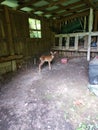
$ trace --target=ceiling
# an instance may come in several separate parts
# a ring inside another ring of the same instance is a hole
[[[28,13],[35,14],[33,15],[43,16],[47,18],[58,19],[69,17],[74,17],[79,15],[82,16],[86,15],[89,11],[89,10],[91,7],[95,10],[97,10],[98,8],[98,0],[0,0],[0,4],[2,5],[6,5],[14,9]]]

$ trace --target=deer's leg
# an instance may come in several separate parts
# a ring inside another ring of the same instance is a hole
[[[49,66],[49,70],[51,70],[51,62],[48,62]]]
[[[41,61],[39,65],[39,73],[41,70],[41,66],[45,63]]]

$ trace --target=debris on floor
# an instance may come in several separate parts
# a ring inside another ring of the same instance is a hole
[[[81,57],[83,58],[77,58],[69,59],[66,65],[61,63],[61,58],[59,59],[55,59],[55,62],[52,63],[52,70],[49,70],[47,64],[44,68],[43,66],[43,70],[39,75],[38,66],[39,65],[27,67],[27,69],[20,69],[20,70],[16,72],[11,74],[11,73],[4,75],[1,79],[3,78],[2,82],[0,85],[1,90],[0,93],[0,130],[84,130],[86,128],[91,128],[86,130],[98,130],[98,97],[94,95],[91,94],[88,88],[88,63],[85,57]]]

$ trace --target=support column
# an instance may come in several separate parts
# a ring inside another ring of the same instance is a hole
[[[94,27],[94,31],[98,31],[98,11],[95,11],[95,18]]]
[[[90,8],[89,21],[89,33],[88,40],[88,44],[87,57],[87,61],[91,60],[90,59],[90,55],[91,45],[91,33],[93,26],[93,10],[94,9]]]
[[[75,50],[78,50],[78,35],[76,35],[75,38]]]
[[[85,15],[84,20],[84,29],[86,33],[86,20],[87,22],[86,17]]]
[[[62,49],[62,36],[60,36],[59,39],[59,49]]]
[[[66,49],[69,49],[69,36],[67,36],[66,39]]]

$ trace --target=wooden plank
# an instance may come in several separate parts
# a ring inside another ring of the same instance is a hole
[[[62,37],[59,37],[59,47],[62,48]]]
[[[71,37],[74,37],[78,35],[78,36],[82,36],[89,35],[89,32],[83,32],[81,33],[75,33],[63,34],[58,34],[54,36],[57,37],[69,37],[67,36]],[[94,34],[97,34],[98,36],[98,32],[95,33]],[[93,31],[92,33],[93,35]]]
[[[93,0],[80,0],[83,2],[89,7],[95,8],[95,6],[92,1]]]
[[[89,34],[88,41],[88,45],[87,58],[88,62],[90,59],[90,51],[91,47],[90,49],[91,45],[91,33],[93,26],[93,10],[94,9],[90,8],[89,21]]]
[[[2,35],[2,39],[6,38],[5,37],[5,31],[4,30],[3,21],[0,20],[0,24]]]
[[[48,7],[55,6],[59,4],[63,4],[65,2],[69,0],[62,0],[54,2],[52,2],[50,3],[50,0],[45,0],[48,1],[50,4],[49,3]]]
[[[73,13],[80,10],[87,9],[89,9],[87,7],[83,5],[82,7],[78,7],[73,9],[65,10],[67,11],[59,14],[56,15],[60,16],[67,15],[70,13]]]
[[[67,38],[66,43],[66,49],[69,49],[69,36],[65,37]]]
[[[5,18],[7,20],[5,20],[7,27],[7,32],[8,38],[7,36],[8,42],[8,44],[10,55],[14,55],[14,46],[13,42],[12,38],[13,40],[12,36],[11,25],[9,12],[8,8],[5,6],[4,5]]]
[[[94,27],[94,31],[97,31],[98,29],[98,11],[95,11],[95,20]]]
[[[78,50],[78,33],[75,37],[75,50]]]
[[[83,32],[81,33],[75,33],[63,34],[58,34],[54,36],[57,37],[65,37],[69,36],[70,37],[75,37],[76,35],[80,36],[84,36],[89,35],[89,32]],[[94,32],[91,32],[91,36],[98,36],[98,31]]]
[[[23,58],[23,55],[11,55],[13,56],[1,57],[0,59],[0,63],[13,60],[19,59]]]
[[[88,16],[89,14],[89,10],[88,9],[85,11],[80,13],[76,13],[68,16],[63,17],[62,15],[62,18],[58,19],[58,22],[66,21],[69,20],[80,17],[84,16]]]
[[[50,13],[54,14],[53,13],[57,14],[58,11],[66,10],[65,11],[71,7],[71,8],[78,5],[82,4],[82,2],[80,1],[78,2],[76,2],[72,4],[66,5],[68,6],[64,6],[60,4],[59,5],[59,9],[56,9],[51,11],[47,11],[46,13],[46,10],[44,14],[48,14],[47,13],[49,14]],[[46,8],[48,8],[49,5],[45,5],[47,6],[40,7],[36,10],[42,10]],[[50,1],[51,0],[49,0],[49,1]],[[60,2],[60,1],[59,0],[59,2]]]
[[[86,27],[87,17],[85,15],[84,20],[84,31],[86,31]]]
[[[18,10],[24,7],[27,7],[32,5],[33,4],[38,2],[38,0],[31,0],[27,2],[23,2],[25,3],[19,5],[17,8]],[[21,0],[21,1],[22,1],[23,0]]]

